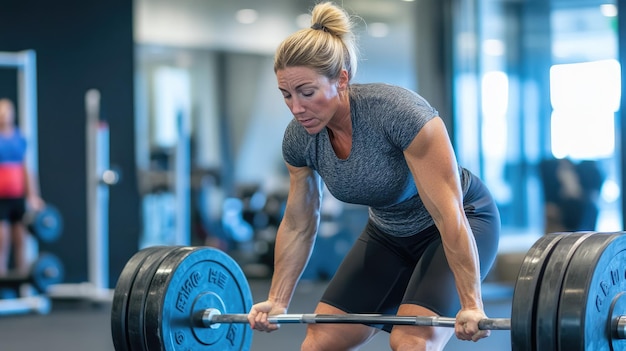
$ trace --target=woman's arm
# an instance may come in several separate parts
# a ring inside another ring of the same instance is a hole
[[[310,256],[314,243],[319,224],[322,195],[320,179],[310,168],[304,167],[298,168],[288,165],[290,177],[290,185],[285,212],[277,233],[275,248],[275,267],[269,296],[270,300],[287,308],[291,300],[293,291]]]
[[[404,153],[406,160],[415,180],[419,194],[426,208],[431,215],[441,235],[444,250],[450,267],[454,275],[461,304],[461,313],[465,310],[476,311],[476,319],[484,318],[478,253],[473,235],[463,207],[463,198],[457,161],[443,121],[438,117],[428,122],[419,132]],[[459,335],[459,321],[457,317],[457,337],[464,339],[472,339],[487,336],[488,332],[478,333],[477,324]]]
[[[297,283],[310,257],[319,225],[322,194],[320,178],[314,171],[307,167],[295,167],[287,165],[290,177],[290,185],[285,212],[276,236],[274,272],[270,289],[268,300],[253,306],[248,318],[253,328],[268,331],[276,330],[279,326],[267,323],[267,315],[285,313],[291,301]]]
[[[31,173],[26,164],[26,161],[24,161],[22,166],[23,170],[25,189],[25,194],[24,194],[29,206],[36,211],[41,210],[45,205],[40,195],[38,184],[38,179],[35,174],[31,174]]]

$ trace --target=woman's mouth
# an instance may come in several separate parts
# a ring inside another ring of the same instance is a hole
[[[304,127],[309,127],[313,126],[316,122],[314,118],[313,120],[312,118],[310,119],[299,119],[298,122]]]

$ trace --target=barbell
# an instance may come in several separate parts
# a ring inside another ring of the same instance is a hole
[[[115,351],[192,350],[249,350],[252,342],[252,330],[247,324],[247,312],[252,308],[252,298],[249,285],[244,274],[235,261],[224,252],[210,247],[155,246],[138,251],[126,264],[116,284],[111,313],[111,329]],[[604,233],[596,232],[549,233],[536,241],[524,257],[516,280],[512,302],[511,318],[486,318],[479,323],[480,329],[495,330],[510,330],[512,351],[547,350],[592,350],[597,351],[626,349],[626,232]],[[446,317],[377,315],[373,314],[322,315],[318,314],[283,314],[269,317],[269,322],[279,324],[302,323],[336,323],[381,324],[453,327],[456,319]]]

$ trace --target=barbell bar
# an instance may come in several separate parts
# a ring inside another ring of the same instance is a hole
[[[381,324],[442,327],[455,327],[456,318],[433,316],[406,316],[371,314],[280,314],[268,316],[268,322],[272,324]],[[210,308],[204,311],[196,317],[203,326],[209,328],[218,328],[223,323],[248,323],[247,314],[222,314],[218,309]],[[478,325],[480,330],[510,330],[510,319],[504,318],[487,318],[480,321]]]
[[[114,346],[117,351],[192,350],[250,350],[253,330],[248,326],[247,313],[252,307],[251,291],[245,276],[235,261],[225,253],[213,247],[153,247],[141,250],[133,256],[123,269],[114,292],[111,325]],[[626,349],[626,232],[605,233],[587,232],[547,234],[538,240],[527,253],[521,265],[513,293],[511,318],[488,318],[480,322],[479,328],[489,330],[510,330],[512,351],[571,351],[582,350],[607,351]],[[269,316],[270,323],[282,324],[301,323],[354,323],[370,325],[377,324],[453,327],[456,319],[445,317],[423,317],[363,314],[332,315],[314,314],[284,314]],[[551,300],[555,306],[545,307]]]

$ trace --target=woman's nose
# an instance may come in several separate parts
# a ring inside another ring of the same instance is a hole
[[[295,115],[304,112],[305,110],[303,106],[296,98],[292,99],[290,108],[291,112]]]

